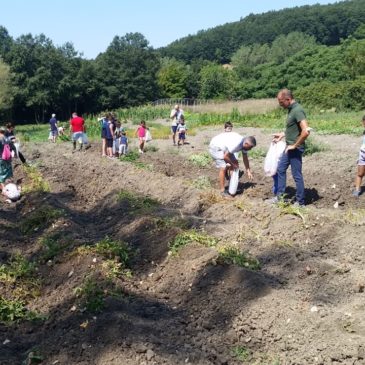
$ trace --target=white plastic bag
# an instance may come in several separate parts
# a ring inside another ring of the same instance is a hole
[[[284,152],[286,147],[286,143],[284,141],[280,141],[278,142],[271,142],[269,149],[265,158],[264,167],[265,175],[268,176],[273,176],[276,174],[279,160],[281,156]]]
[[[229,184],[229,188],[228,191],[230,195],[235,195],[237,191],[239,180],[239,170],[238,168],[232,171],[231,172],[230,180]]]
[[[86,133],[84,132],[82,135],[82,143],[86,145],[87,144],[89,143],[88,138]]]
[[[21,190],[20,189],[16,184],[12,183],[7,183],[9,184],[6,184],[2,192],[3,194],[4,195],[11,200],[14,201],[18,200],[20,197]]]
[[[152,140],[152,136],[149,130],[147,128],[145,136],[145,141],[148,142]]]

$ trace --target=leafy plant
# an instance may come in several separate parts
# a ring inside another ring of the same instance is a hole
[[[104,291],[102,287],[96,282],[96,280],[90,277],[86,277],[81,286],[76,288],[75,288],[74,292],[77,298],[79,298],[87,310],[91,312],[99,312],[103,309],[105,305],[104,300]]]
[[[193,180],[192,181],[192,186],[200,190],[204,190],[207,189],[211,187],[211,183],[208,177],[204,176],[201,176]]]
[[[255,271],[260,270],[260,264],[257,259],[252,257],[245,252],[238,249],[238,248],[231,246],[224,246],[218,249],[219,254],[217,262],[224,264],[232,264],[236,265]]]
[[[0,295],[0,322],[7,323],[13,322],[21,319],[32,320],[38,317],[36,313],[28,310],[25,306],[24,302],[19,300],[13,300],[7,299]]]
[[[9,263],[0,265],[0,281],[14,282],[20,278],[26,278],[32,276],[35,270],[35,264],[30,262],[23,256],[19,254],[15,254],[11,259]]]
[[[119,158],[121,161],[130,162],[134,162],[140,158],[140,154],[135,150],[131,150],[126,154],[119,157]]]
[[[158,201],[149,197],[141,197],[137,196],[130,192],[125,190],[123,190],[118,193],[118,200],[127,204],[129,209],[132,211],[148,210],[147,211],[152,209],[158,205]]]
[[[63,210],[53,208],[49,206],[45,205],[38,208],[38,209],[31,212],[20,222],[20,230],[22,234],[28,234],[33,232],[41,228],[45,227],[49,224],[53,222],[64,214]]]
[[[286,214],[293,215],[297,216],[301,218],[304,225],[306,222],[305,216],[307,212],[306,207],[302,207],[298,205],[292,204],[290,204],[290,202],[285,201],[284,197],[278,201],[280,202],[276,203],[280,210],[281,214]]]
[[[41,174],[35,166],[23,165],[22,165],[25,172],[29,180],[22,188],[22,192],[24,193],[37,192],[48,192],[50,191],[50,187],[47,181],[44,180]]]
[[[324,144],[316,142],[313,138],[314,137],[310,137],[306,140],[305,145],[305,150],[304,155],[311,155],[315,153],[322,152],[328,150],[328,146],[324,145]]]
[[[195,230],[188,230],[190,231],[185,231],[177,235],[172,242],[169,243],[170,252],[174,255],[176,255],[182,247],[194,242],[205,246],[210,247],[216,246],[218,242],[219,242],[217,238],[210,236],[203,232],[199,232]]]
[[[62,234],[63,233],[57,233],[50,236],[43,237],[40,241],[40,242],[43,247],[43,251],[40,256],[42,261],[47,261],[54,258],[67,248],[69,245],[69,243],[64,243],[64,238]]]
[[[249,157],[253,159],[261,159],[265,158],[265,157],[267,153],[267,149],[262,148],[258,147],[255,147],[248,153]]]
[[[199,167],[206,167],[210,165],[212,161],[212,159],[209,153],[205,152],[204,153],[196,154],[189,156],[188,160],[195,165]]]
[[[232,355],[240,361],[247,361],[250,355],[250,352],[246,347],[242,346],[237,346],[232,349]]]

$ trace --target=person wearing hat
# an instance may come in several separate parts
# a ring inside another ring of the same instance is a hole
[[[56,118],[56,114],[52,114],[50,121],[49,119],[50,129],[50,137],[52,137],[52,142],[55,143],[58,135],[58,127]]]

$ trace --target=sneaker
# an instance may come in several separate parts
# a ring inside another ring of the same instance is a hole
[[[359,190],[354,190],[352,193],[353,196],[355,197],[359,197],[361,195],[361,191]]]
[[[266,200],[267,203],[273,205],[279,203],[279,200],[277,196],[274,197]]]
[[[301,204],[298,202],[294,202],[292,205],[295,207],[304,208],[305,206],[305,204]]]
[[[230,198],[233,196],[231,195],[226,191],[222,191],[224,192],[220,192],[220,195],[225,198]]]
[[[86,151],[87,149],[91,148],[91,145],[87,145],[85,148]]]

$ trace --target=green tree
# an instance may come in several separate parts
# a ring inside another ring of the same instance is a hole
[[[187,96],[188,92],[187,90],[190,71],[184,62],[174,59],[166,58],[161,59],[161,66],[158,72],[157,76],[161,94],[163,97],[172,98],[183,98]]]
[[[200,72],[200,92],[199,96],[204,99],[219,98],[232,98],[234,91],[234,75],[232,71],[221,66],[216,64],[210,64],[203,67]]]
[[[13,95],[12,97],[13,92],[11,84],[11,78],[10,67],[6,64],[0,59],[0,115],[3,116],[8,116],[9,112],[11,110],[13,99]]]
[[[107,49],[106,52],[99,55],[96,60],[98,79],[102,86],[100,102],[102,108],[114,108],[138,105],[154,99],[158,97],[157,73],[159,68],[159,59],[142,34],[138,33],[129,33],[122,37],[116,36]]]

